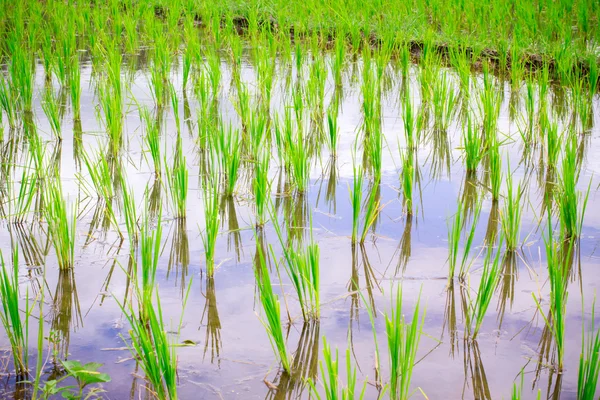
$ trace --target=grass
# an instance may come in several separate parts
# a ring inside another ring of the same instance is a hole
[[[27,301],[24,318],[19,308],[19,282],[18,249],[15,245],[13,252],[12,269],[10,272],[5,263],[2,253],[0,251],[0,263],[2,267],[2,271],[0,271],[0,298],[2,302],[2,307],[0,310],[0,317],[11,347],[14,366],[17,376],[25,377],[28,373],[28,337],[29,317],[34,307],[29,310],[29,299]]]
[[[425,319],[425,311],[420,312],[420,294],[413,313],[411,322],[407,322],[407,320],[402,312],[403,300],[402,290],[399,284],[394,299],[392,299],[392,306],[390,314],[385,314],[385,328],[387,337],[390,369],[390,399],[406,400],[411,396],[410,388],[412,376]]]
[[[290,374],[291,357],[288,353],[283,332],[283,328],[281,320],[280,301],[274,293],[266,263],[265,256],[259,247],[255,265],[255,276],[259,297],[265,316],[261,321],[267,332],[274,353],[277,358],[286,372]]]

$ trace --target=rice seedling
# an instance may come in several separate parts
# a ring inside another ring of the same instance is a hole
[[[577,400],[592,400],[596,394],[598,381],[600,374],[600,330],[595,329],[595,300],[592,306],[590,333],[586,337],[585,330],[585,324],[582,323],[582,346],[578,371]]]
[[[0,254],[0,263],[2,267],[2,271],[0,271],[0,299],[2,303],[2,307],[0,310],[0,317],[11,347],[14,366],[17,375],[23,377],[28,374],[28,336],[29,318],[34,307],[29,308],[29,301],[27,299],[24,317],[21,316],[21,312],[19,308],[19,284],[18,247],[14,246],[12,261],[12,272],[6,265],[1,251]]]
[[[434,129],[443,131],[447,131],[455,113],[457,101],[457,97],[446,72],[444,72],[438,78],[434,87],[433,88],[433,94],[432,98],[434,114]]]
[[[169,185],[172,202],[175,209],[176,218],[186,218],[186,209],[188,186],[188,171],[186,162],[186,158],[182,154],[182,150],[179,145],[177,150],[176,150],[172,168],[167,168],[167,180]]]
[[[473,243],[475,232],[479,217],[481,208],[481,203],[478,204],[472,220],[471,226],[466,235],[463,245],[463,254],[459,260],[459,250],[463,227],[465,226],[465,210],[466,204],[460,200],[458,200],[457,210],[453,217],[452,224],[448,226],[448,238],[449,252],[448,261],[449,265],[448,286],[452,286],[457,266],[459,270],[458,276],[460,280],[463,280],[471,264],[468,260]]]
[[[425,319],[425,311],[420,312],[420,294],[412,316],[412,321],[409,323],[402,312],[403,301],[402,288],[398,284],[394,299],[392,299],[391,314],[385,314],[385,325],[388,347],[390,370],[390,399],[407,400],[410,396],[410,386],[418,348],[421,337]]]
[[[15,91],[20,110],[26,112],[32,112],[32,106],[34,87],[34,82],[35,72],[33,60],[31,56],[21,45],[15,44],[9,69],[11,86]]]
[[[160,177],[162,169],[161,152],[160,146],[161,142],[160,135],[160,125],[157,119],[153,118],[148,108],[142,108],[140,111],[140,119],[144,122],[145,128],[145,133],[144,140],[149,152],[153,163],[155,176]]]
[[[550,331],[553,338],[557,351],[557,367],[559,371],[563,369],[564,350],[566,306],[568,295],[568,279],[570,267],[568,261],[573,250],[573,241],[569,240],[567,246],[567,254],[560,254],[557,244],[553,237],[551,216],[548,212],[547,228],[547,232],[544,238],[550,288],[550,312],[548,318],[543,312],[540,303],[533,292],[532,295],[539,311],[543,317],[547,327]]]
[[[483,118],[483,132],[486,144],[489,138],[495,136],[500,112],[501,100],[501,92],[494,87],[493,78],[490,72],[488,63],[484,63],[483,74],[483,90],[480,91],[478,102],[479,111]]]
[[[371,190],[363,205],[364,213],[363,219],[364,223],[360,240],[360,243],[364,243],[369,230],[374,224],[376,222],[377,218],[383,207],[380,203],[379,181],[378,179],[373,182]]]
[[[289,164],[292,182],[297,191],[301,193],[305,192],[308,187],[310,179],[310,156],[308,150],[305,136],[300,127],[297,127],[295,134],[293,130],[285,129],[284,131],[285,149],[286,159]]]
[[[466,325],[469,336],[474,340],[476,340],[484,318],[500,278],[500,249],[503,243],[503,236],[501,236],[499,242],[498,248],[492,261],[492,246],[488,247],[484,261],[483,270],[476,296],[474,300],[469,297],[469,304],[467,314],[467,321]]]
[[[254,196],[254,200],[256,213],[256,226],[260,227],[264,225],[267,219],[267,208],[270,203],[271,184],[268,176],[269,170],[270,154],[265,150],[263,150],[255,161],[254,168],[254,175],[252,183],[252,188]]]
[[[165,327],[159,295],[151,296],[143,300],[144,308],[144,319],[136,318],[136,314],[131,301],[126,310],[124,305],[119,304],[131,327],[130,331],[131,343],[127,345],[132,355],[138,360],[138,364],[144,372],[146,378],[152,386],[151,389],[158,398],[173,400],[177,399],[177,354],[174,340],[170,339]],[[154,296],[156,302],[151,302]]]
[[[415,177],[415,160],[414,149],[407,149],[402,156],[402,182],[403,202],[403,206],[406,213],[410,217],[413,213],[413,189]]]
[[[214,275],[214,261],[216,242],[219,231],[219,197],[214,182],[213,183],[204,188],[204,208],[205,230],[202,239],[205,251],[207,275],[210,277]]]
[[[331,157],[336,157],[337,153],[338,141],[339,132],[338,119],[338,108],[337,104],[333,104],[329,106],[327,112],[328,144],[330,151]]]
[[[515,188],[513,184],[513,175],[510,171],[510,164],[509,166],[509,172],[506,178],[506,184],[507,184],[503,207],[501,214],[501,223],[505,240],[506,238],[506,247],[507,251],[515,251],[520,242],[521,220],[522,208],[521,201],[523,190],[520,181]]]
[[[259,297],[265,316],[261,321],[266,330],[274,353],[277,358],[286,372],[290,373],[291,358],[288,353],[285,341],[281,319],[280,303],[278,298],[273,291],[269,274],[266,264],[265,256],[259,247],[255,265],[255,276]]]
[[[215,139],[214,147],[217,151],[220,163],[220,170],[224,172],[225,192],[227,196],[232,196],[234,193],[239,174],[239,169],[241,158],[241,145],[242,141],[240,133],[230,125],[226,128],[221,125]]]
[[[409,86],[407,86],[403,92],[402,101],[402,108],[403,116],[402,114],[405,136],[406,140],[406,144],[409,149],[415,148],[418,143],[416,141],[416,122],[414,117],[413,106],[410,94]]]
[[[9,128],[15,128],[17,121],[17,116],[15,100],[4,76],[0,76],[0,124],[2,121],[2,110],[3,110],[8,120]]]
[[[285,245],[281,229],[273,215],[274,226],[283,249],[284,257],[285,261],[284,266],[298,297],[302,312],[303,319],[307,322],[313,319],[319,319],[320,313],[320,254],[319,247],[312,236],[312,217],[310,227],[311,235],[309,244],[302,248],[300,245],[293,242]]]
[[[465,164],[468,172],[475,172],[483,156],[483,140],[481,135],[476,128],[473,123],[471,114],[469,113],[467,117],[466,127],[463,125],[463,133],[462,137],[463,149],[465,153]]]
[[[72,58],[72,62],[70,67],[69,82],[70,95],[71,99],[71,104],[73,113],[73,117],[76,121],[80,119],[81,107],[81,75],[79,57],[77,54],[74,54]]]
[[[353,166],[353,185],[351,191],[349,186],[350,201],[353,213],[352,234],[352,242],[353,244],[357,242],[358,236],[359,222],[361,207],[362,196],[363,174],[362,169],[355,164]]]
[[[500,195],[500,190],[503,176],[502,171],[502,157],[500,153],[500,144],[497,137],[492,139],[489,145],[488,152],[488,159],[490,186],[492,197],[492,202],[498,202]]]
[[[104,127],[108,134],[110,141],[110,149],[113,154],[118,153],[121,148],[122,142],[122,136],[123,118],[121,92],[120,86],[115,88],[114,84],[111,85],[109,82],[103,82],[98,87],[98,94],[101,112],[102,111]]]
[[[120,178],[120,182],[123,205],[122,210],[124,217],[130,245],[134,248],[138,245],[139,234],[136,205],[133,191],[127,182],[125,175],[121,173]]]
[[[74,266],[74,256],[76,237],[76,206],[74,203],[69,209],[66,201],[63,195],[61,181],[50,180],[46,186],[44,197],[45,202],[44,215],[46,221],[50,239],[55,249],[59,267],[62,270],[69,269]]]
[[[62,136],[61,132],[59,110],[59,100],[53,96],[52,89],[48,89],[44,91],[42,104],[42,108],[47,118],[51,128],[52,133],[58,141],[62,140]]]
[[[140,234],[140,249],[141,285],[141,293],[138,294],[139,298],[140,316],[141,320],[146,320],[151,317],[148,314],[149,311],[147,307],[152,307],[152,297],[156,284],[156,274],[161,250],[162,228],[162,211],[159,214],[155,229],[151,229],[150,220],[148,213],[144,213]],[[137,279],[137,269],[138,265],[134,263],[136,271],[136,281]]]

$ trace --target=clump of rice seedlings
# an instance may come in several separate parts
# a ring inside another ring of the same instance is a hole
[[[441,76],[436,80],[436,84],[433,88],[433,96],[432,96],[434,115],[434,130],[447,131],[455,113],[457,101],[457,97],[446,72],[443,72]]]
[[[283,249],[285,261],[284,266],[298,297],[302,312],[303,318],[306,323],[312,319],[319,319],[320,313],[320,254],[319,247],[312,236],[312,218],[310,230],[311,234],[310,243],[303,248],[300,245],[293,242],[288,245],[285,244],[279,224],[275,221],[274,226]]]
[[[140,311],[142,321],[148,318],[148,311],[147,306],[152,306],[152,294],[155,288],[156,276],[160,254],[162,234],[162,213],[160,211],[155,229],[151,229],[150,220],[148,213],[144,213],[140,234],[140,256],[141,278]],[[135,264],[137,274],[137,263],[136,266]]]
[[[470,336],[474,341],[476,339],[488,308],[500,278],[500,249],[504,240],[501,235],[498,248],[492,262],[492,246],[488,247],[484,261],[483,270],[476,296],[474,301],[469,298],[469,304],[467,314],[467,329]]]
[[[284,129],[285,151],[286,157],[291,173],[292,183],[299,193],[303,193],[307,190],[310,179],[310,156],[307,147],[307,141],[300,127],[295,130]]]
[[[560,152],[562,135],[558,134],[558,124],[555,122],[550,122],[544,131],[546,163],[547,166],[554,168],[554,166],[558,165],[558,160]]]
[[[11,212],[12,221],[15,223],[23,223],[26,219],[34,199],[37,194],[36,188],[37,189],[39,180],[35,171],[29,173],[32,161],[29,157],[29,165],[23,169],[19,185],[19,189],[14,200],[14,207]],[[10,188],[10,190],[14,190],[14,188]]]
[[[377,178],[373,183],[371,190],[363,205],[364,211],[363,221],[364,220],[363,228],[360,240],[360,243],[364,243],[366,239],[367,234],[369,230],[373,225],[375,223],[380,212],[383,207],[380,203],[379,181]]]
[[[55,249],[59,267],[61,270],[72,268],[74,264],[74,260],[76,217],[75,205],[68,209],[66,200],[63,196],[61,182],[56,180],[50,180],[46,186],[44,215],[47,225],[50,239]]]
[[[483,119],[483,129],[484,137],[487,142],[490,137],[496,136],[497,125],[500,112],[501,100],[501,92],[495,88],[493,81],[493,76],[490,72],[488,63],[484,63],[483,74],[483,88],[480,92],[478,103],[480,113]]]
[[[420,312],[420,294],[413,313],[411,323],[407,322],[402,311],[402,288],[398,285],[395,298],[392,302],[391,315],[385,314],[385,324],[388,346],[390,369],[390,398],[397,400],[408,400],[410,396],[410,387],[413,370],[416,360],[416,356],[424,324],[425,316],[425,311]]]
[[[406,144],[409,149],[415,148],[417,144],[416,137],[416,123],[413,108],[413,106],[410,94],[409,85],[408,85],[403,89],[402,103],[402,116],[405,134]]]
[[[513,182],[513,176],[510,172],[510,165],[506,180],[507,190],[504,200],[504,204],[501,216],[501,224],[506,242],[506,247],[507,251],[515,251],[520,242],[521,219],[522,207],[521,200],[523,192],[520,181],[515,189]]]
[[[467,118],[466,126],[463,126],[463,133],[462,137],[463,149],[465,153],[465,163],[467,172],[475,172],[483,156],[483,140],[481,134],[476,128],[473,123],[471,114],[469,112]]]
[[[586,338],[585,331],[585,325],[582,323],[582,347],[578,371],[577,400],[592,400],[596,394],[598,379],[600,375],[600,329],[596,331],[594,322],[595,316],[595,300],[592,309],[592,313],[590,334]]]
[[[3,254],[0,251],[0,263],[2,267],[2,271],[0,271],[0,299],[2,303],[0,310],[0,319],[10,343],[13,359],[15,371],[18,376],[26,376],[28,372],[28,333],[29,317],[33,308],[29,309],[28,302],[27,302],[24,319],[22,319],[21,312],[19,308],[18,255],[18,249],[15,245],[13,252],[12,269],[11,273],[5,264]]]
[[[363,174],[362,169],[355,164],[353,167],[353,182],[352,189],[349,188],[350,200],[353,213],[352,236],[352,242],[353,244],[357,242],[358,236],[359,222],[361,207],[362,196]]]
[[[337,347],[335,351],[335,359],[333,356],[329,345],[323,336],[323,359],[320,363],[321,379],[325,394],[325,400],[336,400],[341,399],[350,400],[354,400],[356,388],[356,369],[351,363],[352,355],[350,349],[346,349],[346,362],[347,386],[343,387],[339,376],[339,360]],[[317,399],[321,400],[322,398],[313,381],[309,380],[311,396],[313,396]],[[358,399],[362,400],[365,395],[367,382],[364,383],[362,391],[358,395]]]
[[[269,171],[270,154],[267,150],[263,150],[259,154],[258,158],[255,160],[254,169],[254,174],[252,184],[252,188],[255,202],[256,218],[256,225],[260,227],[264,225],[267,219],[267,208],[270,203],[270,198],[271,186],[268,175]]]
[[[0,76],[0,122],[2,122],[2,109],[5,112],[8,122],[10,128],[16,128],[17,116],[15,100],[10,88],[5,79],[4,76]]]
[[[52,133],[57,140],[62,140],[61,129],[60,125],[59,104],[59,99],[54,97],[53,93],[51,88],[44,90],[42,105],[42,108],[47,118],[51,128]]]
[[[121,147],[122,141],[122,126],[123,122],[122,107],[122,103],[120,87],[115,88],[115,86],[106,82],[98,85],[98,93],[100,106],[103,116],[103,123],[109,137],[111,150],[114,154],[118,153]]]
[[[291,358],[288,354],[281,319],[280,303],[278,297],[274,294],[268,270],[266,265],[265,256],[259,247],[257,261],[255,267],[255,275],[260,301],[264,311],[265,317],[261,321],[266,330],[273,350],[275,355],[281,363],[286,372],[290,373]]]
[[[12,53],[11,64],[10,62],[9,71],[11,79],[11,86],[14,90],[16,94],[15,98],[17,99],[20,109],[25,112],[31,112],[33,99],[35,71],[33,59],[29,53],[20,45],[16,45]]]
[[[584,216],[589,194],[589,186],[580,208],[579,204],[582,196],[576,187],[580,171],[577,159],[577,141],[576,136],[571,134],[567,140],[559,177],[556,199],[558,208],[561,231],[568,237],[574,237],[579,236],[582,228]]]
[[[573,249],[573,241],[569,239],[567,254],[561,254],[558,248],[559,246],[555,241],[552,235],[552,223],[550,213],[548,213],[547,229],[547,233],[544,238],[546,250],[546,255],[550,288],[550,313],[548,317],[543,313],[540,303],[533,292],[532,295],[537,306],[544,319],[547,327],[550,331],[554,340],[557,349],[558,371],[562,370],[564,357],[564,346],[566,315],[566,306],[568,295],[568,290],[569,262],[571,253]]]
[[[137,223],[137,213],[134,195],[132,188],[128,185],[124,174],[120,174],[121,195],[123,203],[122,211],[124,216],[126,227],[131,247],[136,247],[139,239],[139,231]]]
[[[140,112],[140,119],[144,122],[145,130],[144,141],[150,154],[154,168],[155,176],[159,177],[161,175],[162,167],[160,143],[160,122],[152,116],[150,110],[144,107]]]
[[[131,326],[130,332],[131,342],[128,346],[130,351],[144,372],[146,378],[152,386],[151,390],[160,399],[177,400],[177,363],[176,344],[174,340],[170,339],[165,327],[160,300],[160,296],[157,294],[144,299],[144,319],[137,318],[132,302],[129,302],[128,310],[122,309]],[[152,303],[152,297],[156,299]]]
[[[448,237],[449,253],[448,260],[449,266],[448,285],[452,286],[457,266],[459,269],[459,279],[463,280],[471,264],[468,260],[470,251],[472,247],[476,228],[480,213],[481,207],[480,202],[475,211],[470,228],[466,235],[463,246],[463,254],[459,260],[459,250],[463,227],[465,226],[465,212],[466,202],[458,201],[457,211],[454,215],[452,223],[448,228]]]
[[[216,242],[219,230],[219,224],[220,220],[219,215],[219,195],[213,182],[212,186],[208,183],[204,189],[204,209],[205,231],[202,237],[205,253],[207,274],[210,278],[214,273],[214,261]]]
[[[224,172],[225,186],[225,192],[227,196],[232,196],[238,179],[241,156],[241,136],[238,130],[232,128],[230,124],[229,128],[225,128],[221,125],[219,130],[215,139],[215,148],[219,155],[220,169]]]
[[[188,171],[186,162],[186,158],[182,154],[182,150],[180,144],[175,152],[175,156],[172,169],[167,167],[167,177],[172,201],[175,208],[175,213],[177,218],[186,218],[186,204],[188,188]]]

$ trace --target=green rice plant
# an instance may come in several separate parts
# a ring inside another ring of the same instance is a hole
[[[265,256],[259,247],[255,267],[255,277],[260,301],[264,311],[265,317],[260,319],[267,332],[273,351],[287,373],[290,373],[291,358],[287,351],[281,318],[280,303],[278,297],[274,294],[268,270],[266,265]]]
[[[558,132],[558,125],[556,122],[552,122],[547,125],[544,134],[545,141],[546,159],[546,165],[547,165],[553,168],[557,165],[561,147],[561,142],[562,136]]]
[[[15,93],[15,97],[21,110],[25,112],[31,112],[33,97],[35,72],[33,59],[27,50],[20,45],[16,45],[13,51],[9,69],[11,85]]]
[[[402,156],[402,182],[403,202],[403,206],[406,213],[410,217],[413,213],[413,191],[415,176],[415,158],[414,149],[407,149]]]
[[[26,219],[32,204],[37,194],[37,190],[39,182],[35,171],[30,172],[32,165],[32,159],[29,157],[29,164],[27,168],[23,168],[18,191],[14,200],[14,207],[11,211],[11,216],[14,223],[23,223]]]
[[[466,235],[463,245],[463,250],[462,257],[459,259],[461,237],[463,228],[465,225],[465,211],[466,203],[458,199],[457,211],[454,215],[452,224],[448,226],[448,237],[449,253],[448,260],[449,266],[448,285],[452,286],[457,266],[459,268],[459,272],[458,276],[460,280],[463,280],[471,264],[468,260],[473,243],[475,232],[479,217],[481,208],[481,202],[477,205],[470,228]]]
[[[409,323],[402,312],[402,290],[400,285],[397,286],[395,299],[392,300],[391,314],[385,314],[385,325],[388,347],[390,370],[390,398],[396,400],[407,400],[410,396],[410,386],[418,348],[425,319],[425,311],[420,312],[420,293],[412,317],[412,321]]]
[[[270,203],[271,184],[268,176],[270,159],[270,154],[267,150],[263,150],[255,161],[254,168],[254,174],[252,184],[252,188],[255,202],[256,218],[256,226],[260,227],[264,225],[267,219],[267,208]]]
[[[586,339],[585,330],[585,324],[582,324],[582,347],[578,371],[577,400],[593,400],[596,394],[598,381],[600,374],[600,330],[595,330],[595,300],[592,306],[591,328]]]
[[[74,54],[72,58],[72,62],[70,67],[69,82],[70,95],[73,114],[73,118],[76,120],[80,120],[81,102],[81,75],[79,57],[77,54]]]
[[[287,162],[289,163],[292,181],[294,186],[300,193],[304,193],[308,187],[310,179],[310,156],[307,147],[306,138],[299,126],[295,131],[286,129],[284,131],[285,147],[285,151]]]
[[[335,358],[333,358],[331,350],[324,336],[323,339],[323,360],[320,361],[320,368],[322,379],[322,383],[325,393],[325,400],[336,400],[340,399],[347,400],[354,400],[356,387],[356,369],[351,363],[352,355],[349,347],[346,351],[346,361],[347,387],[342,387],[339,375],[339,360],[337,347],[335,353]],[[313,381],[309,380],[311,396],[319,400],[323,399],[322,398]],[[358,396],[359,400],[364,399],[367,382],[364,383],[362,391]]]
[[[497,125],[500,112],[501,100],[501,93],[494,85],[493,80],[493,76],[490,71],[488,63],[484,63],[483,72],[483,87],[479,94],[478,101],[479,111],[483,119],[483,132],[486,144],[488,142],[490,137],[496,136]]]
[[[310,230],[311,232],[310,243],[303,248],[299,247],[302,245],[293,242],[285,245],[281,229],[275,218],[273,218],[274,226],[283,249],[285,262],[284,263],[285,269],[298,297],[301,308],[304,321],[307,322],[313,319],[319,319],[320,313],[320,254],[319,247],[312,236],[312,217]]]
[[[448,78],[447,73],[443,72],[436,82],[433,88],[433,96],[432,96],[434,115],[434,129],[441,131],[447,131],[455,113],[458,98],[455,93],[454,89],[451,82]]]
[[[570,260],[573,248],[573,241],[568,239],[567,248],[567,254],[562,254],[559,250],[559,244],[555,242],[552,233],[552,224],[550,212],[548,212],[547,233],[544,237],[550,287],[550,313],[547,318],[544,313],[538,300],[534,292],[532,295],[539,311],[543,317],[547,327],[551,333],[557,350],[558,368],[559,372],[563,368],[566,313],[566,306],[568,295],[568,290],[569,264],[567,260]]]
[[[583,224],[583,220],[589,196],[590,186],[582,201],[582,194],[578,190],[576,186],[579,179],[580,169],[577,159],[577,137],[573,134],[569,134],[566,143],[560,173],[558,177],[557,193],[555,197],[557,202],[561,232],[568,237],[576,237],[580,235]],[[580,208],[580,202],[582,203]]]
[[[140,117],[145,126],[145,130],[144,141],[150,154],[154,168],[155,176],[159,177],[161,175],[162,167],[160,143],[160,122],[152,116],[148,108],[145,107],[140,110]]]
[[[353,211],[352,236],[352,242],[354,245],[357,241],[358,237],[359,221],[361,208],[362,196],[363,174],[362,169],[355,164],[353,166],[353,182],[352,189],[349,188],[350,199],[351,205]]]
[[[7,116],[9,127],[15,129],[17,121],[17,116],[15,100],[10,89],[10,85],[7,82],[4,76],[0,76],[0,124],[2,121],[2,109]]]
[[[467,117],[466,127],[463,125],[463,133],[462,137],[463,149],[465,153],[465,164],[468,172],[475,172],[483,157],[483,140],[480,132],[476,128],[473,123],[471,114],[469,113]]]
[[[500,153],[500,144],[497,137],[492,139],[488,149],[488,162],[489,170],[490,188],[492,196],[492,201],[497,202],[499,199],[502,180],[503,175],[502,172],[502,157]]]
[[[139,238],[139,234],[137,212],[133,189],[128,185],[125,174],[120,174],[120,179],[121,193],[123,205],[122,211],[124,216],[125,222],[131,248],[136,248]]]
[[[510,164],[509,166],[509,172],[507,175],[506,180],[507,188],[500,220],[506,242],[506,247],[507,251],[512,251],[516,250],[520,240],[522,207],[521,200],[523,192],[520,181],[515,188],[513,184],[513,176],[510,172]]]
[[[127,310],[120,304],[122,310],[131,326],[130,332],[131,344],[127,345],[131,353],[136,359],[152,387],[151,389],[158,399],[177,400],[177,363],[176,344],[174,340],[170,338],[164,323],[159,295],[150,296],[144,300],[144,319],[137,318],[131,301]],[[156,302],[152,302],[153,296]]]
[[[363,218],[364,222],[361,236],[360,243],[364,243],[368,232],[375,222],[377,218],[383,207],[380,203],[379,182],[377,178],[373,183],[369,196],[365,199],[365,203],[363,204],[364,214]]]
[[[211,278],[214,274],[215,254],[216,242],[219,231],[219,224],[220,220],[219,215],[219,195],[214,184],[213,184],[204,188],[204,209],[205,231],[202,237],[205,253],[207,275]]]
[[[217,133],[214,146],[218,154],[220,165],[220,170],[224,172],[225,188],[225,192],[227,196],[232,196],[234,193],[239,174],[239,169],[241,158],[241,145],[242,141],[240,133],[230,125],[226,128],[221,125]]]
[[[119,153],[122,143],[122,130],[123,122],[122,103],[120,87],[115,88],[115,86],[105,82],[98,85],[98,94],[101,111],[103,115],[103,123],[110,140],[110,149],[113,154]]]
[[[23,377],[28,374],[28,335],[29,317],[34,308],[29,309],[29,300],[27,300],[24,318],[22,318],[19,306],[19,285],[18,276],[19,272],[18,261],[18,246],[13,248],[12,271],[10,272],[6,265],[1,251],[0,254],[0,263],[2,267],[2,271],[0,271],[0,299],[2,303],[0,310],[0,317],[11,347],[14,366],[17,375]]]
[[[46,191],[44,195],[45,202],[44,215],[47,225],[50,239],[55,249],[59,267],[62,271],[74,267],[74,257],[76,226],[76,205],[74,204],[69,211],[67,207],[67,203],[63,195],[60,181],[56,180],[50,180],[45,187]]]
[[[499,281],[501,273],[500,268],[501,262],[500,251],[503,241],[502,235],[499,241],[499,245],[492,262],[492,245],[487,249],[484,261],[483,270],[476,296],[474,300],[469,297],[469,302],[467,314],[467,328],[469,336],[475,341],[484,319],[486,313]]]
[[[52,133],[57,140],[62,140],[61,128],[60,126],[59,103],[59,99],[54,97],[53,93],[51,88],[44,90],[42,105],[42,108],[47,118],[51,128]]]
[[[103,199],[107,205],[112,202],[113,198],[115,197],[114,188],[112,177],[113,172],[105,155],[105,151],[101,149],[98,153],[99,158],[97,162],[93,161],[86,151],[83,152],[83,159],[91,179],[94,188],[99,198]]]
[[[169,185],[172,202],[175,208],[175,213],[177,218],[186,218],[186,204],[188,188],[188,171],[185,157],[183,157],[181,148],[179,147],[175,152],[175,157],[173,161],[173,167],[171,168],[167,167],[167,180]]]
[[[411,99],[409,85],[403,90],[402,103],[402,110],[403,114],[402,116],[407,147],[411,149],[417,146],[416,138],[416,123],[414,115],[412,100]]]
[[[148,307],[152,307],[152,298],[156,283],[156,274],[161,250],[162,228],[162,209],[159,213],[155,229],[152,229],[149,214],[145,211],[143,218],[140,234],[140,261],[139,266],[141,269],[141,291],[138,295],[140,318],[143,321],[150,319]],[[136,282],[138,278],[138,264],[135,262]]]
[[[330,153],[332,157],[337,157],[337,152],[339,131],[338,120],[338,108],[337,104],[331,104],[327,111],[327,123],[328,131],[327,129],[328,136],[327,136]]]

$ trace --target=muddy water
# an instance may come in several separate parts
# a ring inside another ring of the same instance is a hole
[[[400,283],[404,291],[405,313],[410,313],[420,295],[426,306],[425,328],[411,384],[420,398],[419,388],[431,399],[456,398],[507,398],[523,369],[525,398],[533,398],[540,387],[544,397],[575,398],[582,325],[581,289],[585,296],[585,322],[589,324],[593,291],[599,286],[600,200],[597,195],[600,169],[600,130],[594,126],[584,143],[586,155],[579,188],[586,191],[591,178],[591,190],[574,274],[569,289],[564,373],[557,377],[539,351],[545,340],[543,319],[538,313],[531,293],[542,294],[542,305],[547,309],[549,292],[539,220],[543,190],[535,168],[528,170],[520,163],[523,149],[516,123],[509,119],[509,86],[499,86],[504,93],[499,126],[501,134],[514,138],[502,147],[506,172],[509,158],[515,178],[527,186],[521,237],[523,245],[512,259],[506,258],[503,276],[476,343],[464,340],[463,299],[470,289],[459,285],[447,291],[447,220],[456,211],[456,199],[474,192],[484,196],[472,257],[480,253],[493,208],[482,184],[483,164],[477,177],[467,177],[463,166],[459,122],[453,123],[447,134],[448,141],[429,135],[417,154],[419,180],[414,192],[417,209],[412,219],[403,214],[399,175],[404,136],[398,92],[401,78],[395,75],[393,85],[383,96],[383,128],[385,136],[381,201],[385,206],[365,246],[351,246],[352,213],[347,192],[352,179],[352,152],[362,120],[360,84],[359,63],[346,75],[339,121],[341,133],[337,158],[333,161],[325,150],[313,163],[310,191],[302,197],[281,196],[282,172],[273,166],[274,194],[280,215],[286,208],[296,211],[300,235],[309,228],[307,214],[312,213],[313,233],[321,248],[322,316],[319,322],[303,326],[291,286],[285,278],[278,292],[284,290],[294,323],[288,327],[287,346],[295,355],[293,376],[281,375],[265,331],[256,314],[253,262],[257,246],[273,245],[277,254],[280,247],[272,225],[266,225],[263,236],[256,236],[253,229],[253,209],[247,172],[242,173],[235,198],[222,200],[222,225],[217,246],[217,269],[214,278],[206,279],[203,248],[200,233],[204,226],[199,178],[202,158],[194,144],[197,135],[196,100],[188,94],[189,118],[183,124],[183,138],[190,178],[187,219],[183,223],[172,216],[165,187],[156,197],[163,206],[163,248],[157,277],[163,311],[174,330],[180,318],[184,293],[190,287],[180,339],[196,345],[178,348],[180,398],[308,398],[304,378],[316,375],[324,337],[339,349],[342,366],[348,344],[359,370],[358,383],[368,380],[367,398],[377,397],[373,335],[364,300],[377,306],[375,325],[381,356],[383,382],[388,376],[383,312],[390,309],[390,295]],[[68,110],[62,122],[64,140],[59,150],[49,141],[46,145],[49,152],[60,150],[60,168],[65,192],[79,207],[75,271],[61,274],[43,226],[32,222],[19,227],[3,221],[0,237],[0,246],[7,255],[12,242],[20,243],[22,294],[27,287],[31,298],[45,288],[45,332],[56,331],[58,352],[67,359],[101,362],[113,381],[104,385],[106,398],[133,398],[145,393],[143,378],[124,343],[129,327],[117,303],[123,301],[129,286],[127,275],[129,248],[112,227],[102,228],[102,207],[82,189],[79,173],[87,175],[74,161],[74,126]],[[143,155],[142,129],[136,106],[130,102],[125,121],[124,167],[140,211],[146,187],[153,188],[154,176]],[[107,139],[96,114],[90,66],[82,67],[82,136],[84,148],[93,155]],[[124,71],[124,79],[131,77],[131,94],[140,104],[152,107],[147,70]],[[223,85],[219,105],[223,118],[238,126],[228,65],[223,64]],[[171,109],[164,113],[164,135],[168,155],[175,143],[176,127]],[[272,113],[281,112],[287,91],[282,70],[273,95]],[[38,130],[46,140],[51,140],[49,125],[38,102],[34,114]],[[483,256],[474,262],[470,279],[471,288],[477,288]],[[243,77],[253,91],[254,69],[244,63]],[[418,102],[417,70],[411,71],[411,91]],[[44,378],[55,377],[61,371],[47,362]],[[15,382],[9,379],[3,395],[13,397]],[[37,90],[43,89],[43,70],[37,70]],[[176,88],[182,88],[179,74],[171,77]],[[333,86],[327,85],[325,105],[333,94]],[[8,339],[2,334],[0,345],[8,350]],[[599,104],[594,101],[594,118],[598,120]]]

